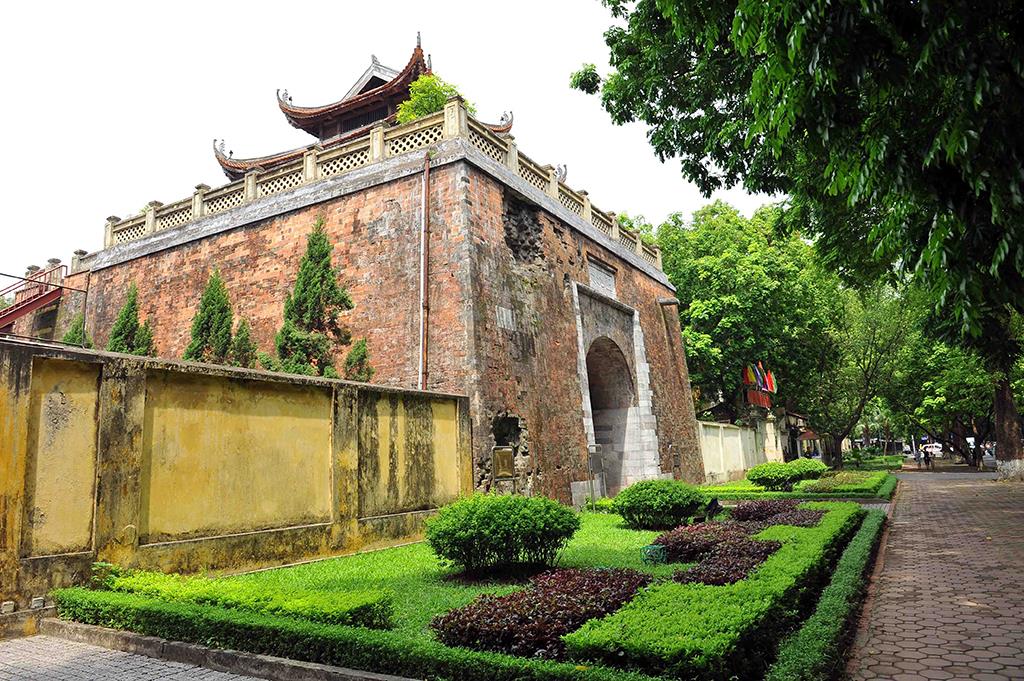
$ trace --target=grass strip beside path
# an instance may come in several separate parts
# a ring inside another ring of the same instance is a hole
[[[844,648],[851,621],[862,601],[867,580],[867,570],[871,564],[885,521],[885,513],[879,510],[869,512],[857,533],[848,545],[836,567],[830,584],[823,592],[814,612],[799,629],[784,640],[779,649],[776,661],[770,669],[764,681],[826,681],[834,677],[844,658]]]

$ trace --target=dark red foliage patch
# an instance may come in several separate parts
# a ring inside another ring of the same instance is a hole
[[[566,569],[547,572],[534,578],[528,588],[503,596],[481,596],[469,604],[434,618],[430,626],[440,641],[446,645],[552,659],[559,659],[565,653],[561,636],[577,629],[587,621],[613,612],[633,598],[639,590],[651,582],[651,575],[628,569]]]
[[[731,518],[737,521],[758,521],[765,520],[780,514],[795,511],[799,502],[795,500],[782,499],[780,500],[761,500],[743,501],[739,503],[732,509]]]
[[[682,526],[664,533],[657,537],[652,543],[664,546],[667,562],[695,562],[710,552],[715,545],[726,539],[743,537],[747,534],[748,530],[740,524],[734,523],[706,522],[687,526]]]
[[[755,540],[743,537],[733,537],[719,542],[708,552],[698,564],[682,571],[678,571],[673,575],[676,581],[684,583],[702,583],[712,585],[721,585],[734,583],[744,578],[755,568],[762,563],[781,546],[781,542]]]

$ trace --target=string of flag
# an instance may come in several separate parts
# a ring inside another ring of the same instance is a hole
[[[758,386],[756,387],[764,392],[776,393],[777,386],[774,374],[771,370],[766,370],[763,365],[759,360],[756,364],[748,364],[743,370],[743,381],[744,385]]]

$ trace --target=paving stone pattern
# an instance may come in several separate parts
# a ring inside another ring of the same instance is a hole
[[[162,681],[249,681],[252,677],[235,675],[175,662],[170,662],[46,636],[34,636],[0,642],[0,681],[149,681],[158,679]]]
[[[957,475],[917,472],[900,475],[902,482],[887,543],[884,566],[876,584],[872,603],[855,641],[848,670],[851,680],[923,681],[929,679],[970,679],[976,681],[999,681],[1024,678],[1024,484],[997,482],[986,475]]]

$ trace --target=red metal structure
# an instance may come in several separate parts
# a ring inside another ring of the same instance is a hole
[[[6,331],[16,320],[37,310],[48,306],[58,301],[66,288],[61,285],[67,273],[67,265],[59,265],[37,272],[28,277],[13,277],[20,280],[0,291],[0,298],[14,293],[14,303],[8,307],[0,310],[0,332]]]

